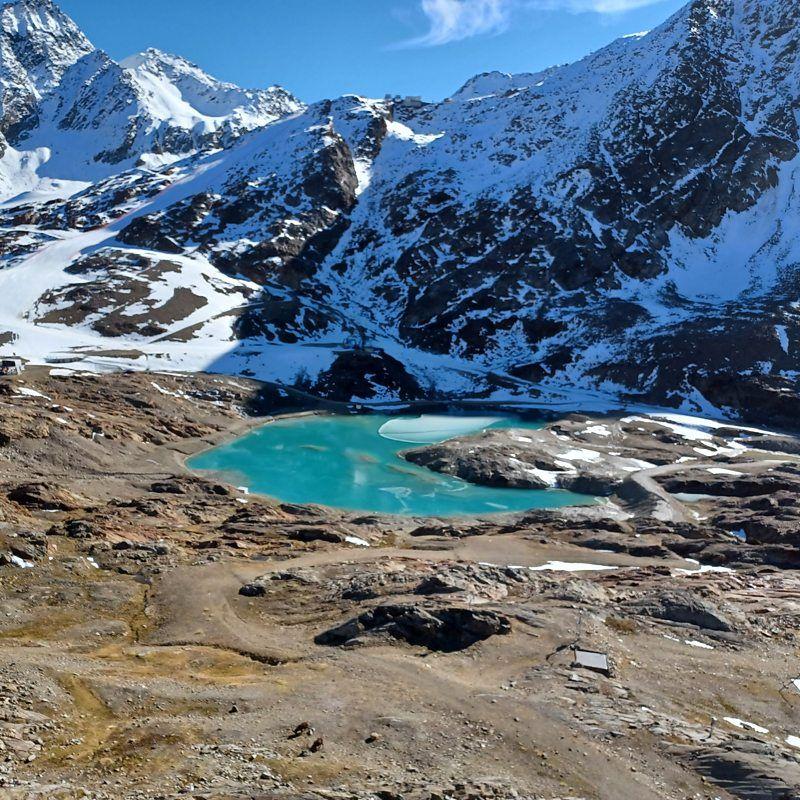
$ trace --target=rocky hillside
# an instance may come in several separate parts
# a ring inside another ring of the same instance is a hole
[[[51,3],[24,0],[17,3],[9,3],[0,10],[0,130],[6,131],[35,111],[36,106],[43,96],[56,87],[67,69],[82,57],[92,51],[93,47],[74,22]]]
[[[533,74],[477,76],[444,102],[378,101],[349,96],[304,107],[281,89],[249,92],[216,81],[181,59],[150,51],[117,64],[91,46],[47,0],[21,0],[4,7],[3,71],[10,47],[40,81],[22,101],[4,96],[3,125],[10,146],[0,146],[0,189],[8,199],[0,212],[0,297],[0,333],[23,355],[150,367],[157,365],[256,375],[347,398],[371,399],[463,394],[598,406],[630,400],[796,425],[800,362],[798,176],[800,88],[800,6],[789,0],[695,0],[655,30],[622,39],[577,63]],[[25,17],[50,20],[46,26],[6,24]]]
[[[603,504],[446,519],[395,516],[279,502],[227,483],[220,474],[186,474],[182,457],[264,422],[256,383],[218,375],[70,374],[35,367],[0,384],[0,798],[11,800],[179,800],[796,800],[800,795],[800,666],[800,468],[800,440],[674,415],[570,415],[538,431],[505,429],[411,452],[434,469],[453,468],[475,480],[515,482],[522,473],[595,482],[610,495]]]

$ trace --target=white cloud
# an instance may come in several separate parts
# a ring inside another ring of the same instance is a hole
[[[429,31],[421,37],[405,42],[405,46],[436,46],[481,35],[500,33],[510,24],[513,13],[519,10],[560,10],[576,13],[594,12],[601,14],[615,14],[658,3],[664,0],[421,0],[421,9],[429,21]]]
[[[507,26],[515,0],[421,0],[421,7],[429,22],[429,30],[426,35],[407,43],[411,45],[430,46],[440,45],[480,35],[500,32]]]

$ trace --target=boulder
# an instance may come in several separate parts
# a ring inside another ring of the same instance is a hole
[[[62,524],[58,524],[51,527],[48,532],[49,535],[58,536],[63,536],[74,539],[90,539],[98,536],[100,532],[95,524],[88,520],[77,519],[67,521]]]
[[[651,594],[627,604],[627,609],[633,613],[675,623],[691,625],[708,630],[730,632],[734,630],[733,623],[711,603],[688,591],[676,589],[667,591]]]
[[[287,538],[296,541],[307,543],[319,541],[333,543],[345,543],[345,535],[325,527],[307,526],[300,526],[286,531]]]
[[[246,597],[261,597],[266,595],[266,588],[264,584],[259,582],[253,582],[243,585],[239,590],[239,595]]]
[[[478,642],[496,635],[505,635],[511,632],[511,621],[502,614],[487,609],[479,610],[462,606],[428,607],[406,604],[387,604],[378,606],[341,625],[318,635],[315,639],[316,644],[351,646],[366,642],[371,638],[400,640],[435,651],[452,652],[465,649]]]
[[[86,505],[77,497],[68,491],[47,483],[29,483],[19,485],[11,489],[7,494],[8,499],[24,507],[33,509],[53,511],[70,511],[82,508]]]

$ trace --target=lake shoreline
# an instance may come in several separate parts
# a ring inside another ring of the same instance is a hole
[[[452,438],[461,430],[478,432],[486,427],[496,427],[534,430],[545,424],[541,419],[533,422],[514,417],[463,415],[419,415],[414,417],[374,415],[324,415],[305,414],[282,417],[219,446],[186,458],[185,466],[198,474],[213,475],[245,485],[251,493],[285,502],[326,506],[345,513],[373,513],[419,517],[442,518],[512,514],[543,508],[577,507],[596,504],[596,498],[569,493],[556,486],[519,488],[486,487],[436,473],[408,462],[403,454],[415,445]],[[417,424],[423,438],[406,440],[380,434],[381,428],[398,419]],[[453,425],[453,421],[475,417],[475,426]]]

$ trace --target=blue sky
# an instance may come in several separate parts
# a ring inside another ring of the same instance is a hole
[[[653,28],[682,6],[685,0],[112,0],[57,0],[96,44],[117,60],[150,46],[187,57],[215,76],[250,88],[280,83],[307,102],[351,92],[374,97],[390,92],[440,99],[450,94],[475,73],[496,69],[508,72],[532,71],[578,58],[621,35]]]

